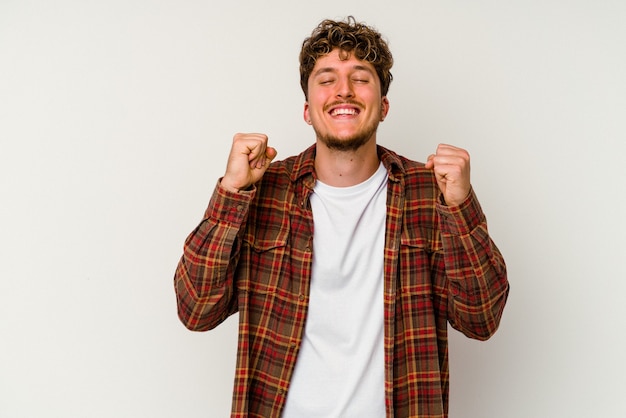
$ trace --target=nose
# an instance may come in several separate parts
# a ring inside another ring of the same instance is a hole
[[[351,98],[354,96],[354,92],[352,83],[349,78],[341,78],[337,84],[336,97],[344,99]]]

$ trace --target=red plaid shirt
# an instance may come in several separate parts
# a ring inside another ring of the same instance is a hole
[[[309,199],[315,180],[314,162],[315,150],[313,145],[300,155],[273,163],[253,190],[236,194],[217,186],[202,222],[187,238],[174,280],[180,319],[189,329],[203,331],[217,326],[231,314],[239,312],[238,351],[231,417],[279,417],[289,393],[289,385],[301,342],[307,313],[312,262],[313,219]],[[384,259],[384,274],[385,384],[387,417],[447,418],[449,385],[447,323],[471,338],[485,340],[497,330],[509,289],[504,260],[488,234],[485,216],[473,192],[460,207],[448,207],[439,203],[440,194],[432,171],[379,146],[379,157],[388,171],[387,212]]]

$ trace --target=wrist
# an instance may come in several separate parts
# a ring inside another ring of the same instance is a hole
[[[237,193],[242,189],[239,187],[235,186],[231,183],[224,177],[220,180],[220,182],[219,183],[221,187],[229,191],[230,192]]]

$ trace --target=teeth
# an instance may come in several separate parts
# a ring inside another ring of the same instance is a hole
[[[342,115],[354,115],[358,112],[354,109],[352,108],[340,108],[332,110],[332,114],[333,116]]]

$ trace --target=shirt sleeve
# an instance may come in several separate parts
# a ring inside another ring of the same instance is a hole
[[[460,206],[450,207],[441,204],[437,205],[441,225],[441,234],[448,300],[448,319],[452,326],[469,337],[485,341],[496,332],[508,296],[509,288],[505,263],[502,255],[488,234],[486,218],[475,195],[473,189],[467,199]]]
[[[255,193],[255,189],[247,192],[234,193],[222,188],[218,182],[202,221],[186,239],[182,255],[175,272],[174,283],[177,301],[178,317],[189,330],[202,331],[212,329],[225,320],[228,316],[237,311],[237,297],[234,282],[234,273],[239,255],[239,234],[245,224],[250,203]]]

